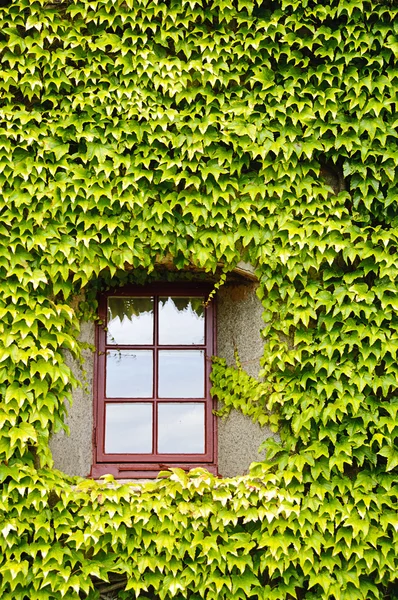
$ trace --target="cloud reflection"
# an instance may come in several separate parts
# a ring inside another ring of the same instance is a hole
[[[153,396],[153,354],[152,350],[113,350],[107,352],[106,367],[106,397],[111,398],[148,398]]]
[[[158,392],[159,398],[203,398],[205,394],[204,385],[204,351],[200,350],[159,350],[159,365],[158,369],[159,373]]]
[[[164,403],[158,405],[158,449],[160,453],[181,453],[200,454],[204,453],[204,403]]]
[[[177,344],[181,345],[196,344],[204,344],[204,325],[205,321],[204,314],[199,315],[192,308],[191,300],[199,300],[203,303],[203,298],[183,298],[161,297],[159,300],[159,344],[170,345]],[[177,308],[176,302],[185,300],[186,307],[182,308]]]
[[[105,448],[105,452],[110,454],[137,453],[152,453],[152,403],[113,403],[106,406]]]

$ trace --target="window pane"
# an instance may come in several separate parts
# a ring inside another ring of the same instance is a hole
[[[106,397],[111,398],[148,398],[153,396],[153,354],[151,350],[113,350],[107,352],[106,367]]]
[[[152,403],[136,403],[132,404],[124,403],[113,403],[106,405],[105,446],[105,453],[152,453]]]
[[[204,344],[205,334],[205,310],[203,305],[204,297],[159,297],[159,344],[176,344],[180,345],[191,344]]]
[[[158,453],[180,453],[203,454],[205,445],[204,432],[204,403],[198,403],[187,404],[180,403],[164,403],[158,405]]]
[[[199,398],[204,397],[204,351],[200,350],[161,350],[159,353],[158,378],[158,396],[161,398]]]
[[[131,297],[108,297],[107,327],[107,344],[153,344],[153,298]]]

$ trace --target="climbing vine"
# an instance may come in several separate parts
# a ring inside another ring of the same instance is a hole
[[[372,600],[397,597],[398,494],[398,321],[397,100],[398,8],[395,0],[66,0],[0,0],[0,466],[0,587],[3,600],[38,600],[118,598],[220,598]],[[201,470],[167,472],[156,482],[132,485],[71,479],[52,469],[49,436],[64,428],[65,404],[76,382],[64,359],[66,349],[79,359],[82,347],[78,339],[80,317],[95,314],[95,291],[101,286],[155,277],[157,265],[169,261],[177,272],[194,269],[223,276],[242,259],[255,265],[264,309],[264,352],[260,382],[216,359],[212,376],[214,389],[228,411],[233,406],[260,422],[278,426],[279,439],[268,439],[266,461],[253,464],[250,476],[222,481]]]

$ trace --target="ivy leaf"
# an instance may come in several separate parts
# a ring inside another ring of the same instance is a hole
[[[396,467],[398,466],[398,449],[395,448],[395,446],[385,446],[377,453],[380,455],[387,458],[387,460],[386,471],[390,471]]]
[[[32,424],[26,423],[22,423],[18,426],[12,428],[9,432],[10,439],[13,446],[19,445],[19,441],[23,444],[29,441],[32,443],[37,440],[37,434]]]
[[[69,143],[63,143],[58,139],[51,137],[49,137],[44,140],[44,149],[48,152],[53,152],[55,156],[57,161],[59,161],[65,155],[69,153]]]
[[[89,161],[96,157],[99,163],[102,164],[105,162],[108,157],[112,157],[115,155],[115,151],[113,147],[109,145],[93,142],[87,142],[87,148],[86,157]]]

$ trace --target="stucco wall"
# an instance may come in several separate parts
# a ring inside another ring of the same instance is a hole
[[[252,282],[238,283],[236,281],[225,284],[217,293],[217,354],[225,358],[229,364],[234,364],[234,348],[237,348],[241,363],[249,375],[258,376],[259,362],[263,349],[263,344],[260,333],[262,325],[262,306],[255,293],[256,284]],[[85,369],[87,374],[84,380],[80,365],[67,356],[66,360],[79,380],[83,381],[83,386],[75,391],[73,405],[69,408],[67,422],[70,428],[70,437],[62,432],[54,436],[51,443],[55,467],[71,475],[87,476],[90,472],[92,457],[93,397],[93,353],[85,350]],[[257,451],[261,442],[272,433],[266,428],[261,428],[239,412],[233,410],[227,419],[218,421],[218,451],[220,476],[229,477],[247,473],[250,463],[261,458]],[[94,325],[90,323],[82,323],[81,340],[94,345]]]
[[[244,284],[230,283],[220,288],[217,299],[217,334],[218,356],[225,358],[230,365],[235,365],[234,352],[236,347],[242,366],[248,374],[257,378],[260,366],[260,359],[263,353],[263,342],[260,332],[263,326],[262,313],[262,305],[256,295],[256,283],[250,283]],[[219,458],[218,462],[220,476],[229,477],[247,473],[249,466],[251,462],[261,460],[261,456],[258,452],[259,445],[272,434],[268,428],[262,428],[234,409],[226,419],[220,419],[218,423],[218,448]]]
[[[55,468],[61,470],[70,475],[88,476],[91,468],[92,454],[93,414],[93,379],[94,357],[93,352],[86,349],[83,353],[85,361],[83,367],[86,373],[84,376],[80,363],[71,358],[70,354],[66,353],[66,361],[76,377],[82,382],[82,386],[74,390],[72,406],[68,407],[68,415],[66,422],[70,429],[69,437],[64,431],[53,436],[50,445],[53,455]],[[81,326],[80,339],[94,346],[95,328],[93,323],[83,322]]]

